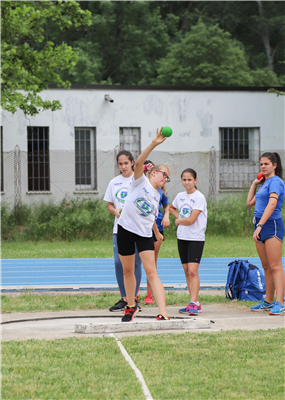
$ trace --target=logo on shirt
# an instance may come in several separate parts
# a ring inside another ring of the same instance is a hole
[[[126,198],[128,194],[129,189],[125,187],[121,188],[116,192],[115,196],[120,203],[124,204]]]
[[[187,204],[183,204],[180,208],[179,211],[179,215],[181,219],[184,218],[190,217],[193,209],[192,208],[192,207]]]
[[[149,215],[153,213],[154,208],[151,202],[150,201],[143,198],[139,198],[135,200],[135,204],[139,211],[140,211],[140,215],[144,217],[148,217]]]

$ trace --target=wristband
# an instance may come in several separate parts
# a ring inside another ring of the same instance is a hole
[[[261,227],[262,230],[263,225],[261,224],[257,224],[256,227],[257,229],[257,227]]]
[[[144,171],[147,171],[147,164],[145,164],[144,167]]]

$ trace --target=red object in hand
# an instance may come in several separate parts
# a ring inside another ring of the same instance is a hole
[[[258,181],[259,180],[262,179],[261,183],[263,183],[265,180],[265,175],[263,173],[259,173],[257,176]]]

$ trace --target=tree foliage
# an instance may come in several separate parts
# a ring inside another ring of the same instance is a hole
[[[40,109],[47,109],[56,110],[61,108],[59,101],[43,101],[38,93],[47,88],[51,81],[61,86],[68,88],[71,83],[63,80],[60,74],[62,70],[75,66],[77,57],[70,46],[63,42],[55,44],[46,38],[44,24],[48,21],[52,21],[59,31],[64,31],[73,26],[78,30],[83,25],[90,25],[90,12],[82,10],[77,2],[73,1],[60,2],[46,1],[1,1],[1,22],[2,26],[1,35],[1,51],[2,65],[1,88],[1,107],[13,113],[19,108],[27,115],[36,115]]]
[[[172,45],[169,52],[165,58],[161,60],[158,70],[158,76],[154,82],[158,84],[185,85],[191,85],[224,86],[228,85],[239,86],[247,86],[254,85],[255,81],[259,81],[263,80],[266,85],[279,83],[276,78],[270,71],[259,70],[252,74],[248,66],[243,48],[239,43],[231,39],[231,35],[227,32],[225,32],[216,25],[207,27],[201,19],[196,25],[192,26],[191,30],[185,34],[181,41]]]

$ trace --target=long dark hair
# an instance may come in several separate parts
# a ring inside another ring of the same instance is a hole
[[[132,163],[133,161],[132,169],[134,172],[134,162],[135,164],[134,158],[131,152],[130,152],[126,150],[121,150],[117,155],[116,160],[118,165],[118,163],[119,157],[123,155],[127,157]]]
[[[264,158],[268,158],[272,163],[273,164],[277,164],[275,171],[275,175],[279,176],[282,180],[283,178],[283,169],[280,155],[276,152],[265,152],[267,153],[263,153],[260,157],[259,160],[264,157]]]

